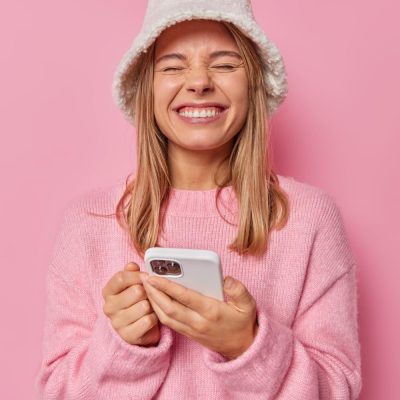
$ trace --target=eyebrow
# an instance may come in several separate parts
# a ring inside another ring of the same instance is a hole
[[[219,50],[214,52],[209,55],[210,59],[214,59],[218,57],[224,56],[228,56],[236,58],[239,60],[242,60],[242,58],[239,53],[238,53],[234,51],[223,50]],[[186,60],[186,56],[184,54],[180,53],[169,53],[171,54],[167,54],[160,57],[156,60],[156,64],[163,60],[168,59],[173,59]]]

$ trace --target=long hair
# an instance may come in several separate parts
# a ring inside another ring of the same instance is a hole
[[[245,36],[234,24],[222,21],[235,40],[242,56],[249,83],[248,91],[249,99],[249,108],[246,121],[234,139],[234,144],[230,155],[219,164],[214,179],[217,185],[216,198],[217,203],[222,188],[228,184],[232,185],[238,201],[237,237],[227,247],[239,254],[259,255],[266,251],[270,232],[274,229],[279,230],[285,226],[289,215],[289,201],[287,195],[279,185],[278,177],[270,165],[269,148],[270,131],[266,89],[264,81],[261,59],[252,41]],[[169,189],[171,185],[168,166],[167,139],[157,126],[154,115],[153,86],[154,52],[155,41],[141,57],[135,69],[131,71],[132,76],[136,76],[137,88],[135,99],[135,122],[137,134],[137,170],[134,179],[129,181],[131,175],[127,176],[124,193],[116,205],[116,215],[119,225],[127,230],[136,250],[142,257],[147,248],[156,246],[160,227],[162,227],[162,205],[168,203]],[[227,160],[229,168],[221,175],[222,166]]]

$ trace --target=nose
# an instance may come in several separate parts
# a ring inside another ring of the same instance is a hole
[[[206,68],[199,67],[197,68],[190,68],[187,72],[185,78],[185,85],[187,90],[200,94],[206,91],[210,91],[213,87],[213,83],[208,69]]]

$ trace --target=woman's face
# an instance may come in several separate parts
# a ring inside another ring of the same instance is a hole
[[[155,117],[159,128],[169,140],[169,145],[189,150],[208,150],[227,147],[244,124],[248,108],[248,80],[237,45],[227,29],[219,21],[201,20],[192,20],[178,23],[168,28],[157,38],[155,50],[154,73],[154,101]],[[213,54],[222,51],[235,52],[231,54]],[[186,103],[197,103],[185,107]],[[204,103],[216,103],[211,106]]]

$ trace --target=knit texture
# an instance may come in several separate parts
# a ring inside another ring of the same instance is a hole
[[[331,195],[321,189],[288,177],[278,175],[281,186],[289,195],[291,210],[289,221],[283,230],[271,232],[269,248],[263,256],[242,256],[226,248],[235,239],[236,228],[221,218],[215,205],[216,189],[195,191],[172,188],[170,204],[165,209],[165,230],[160,236],[160,246],[167,247],[211,249],[220,255],[224,275],[231,275],[243,282],[256,300],[259,326],[254,342],[242,355],[231,361],[163,325],[158,346],[148,348],[129,344],[118,335],[103,311],[102,289],[110,278],[132,260],[144,271],[144,264],[130,243],[129,237],[113,217],[103,218],[87,215],[86,210],[98,213],[112,213],[124,187],[123,183],[81,194],[65,208],[47,273],[47,295],[43,342],[43,357],[36,379],[36,387],[42,399],[96,400],[155,399],[179,400],[196,399],[219,399],[340,400],[357,399],[361,389],[361,363],[357,316],[357,266],[347,238],[341,211]],[[232,187],[225,187],[222,199],[226,206],[219,209],[227,220],[232,217],[238,208]]]

